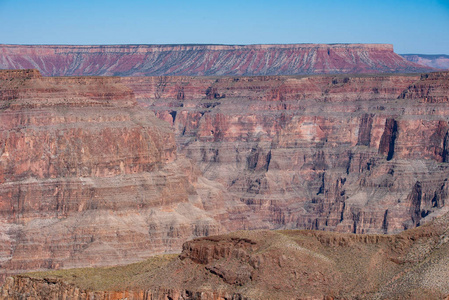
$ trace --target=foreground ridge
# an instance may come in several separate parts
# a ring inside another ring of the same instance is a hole
[[[449,241],[448,237],[449,213],[431,223],[394,235],[364,235],[344,234],[314,231],[240,231],[225,235],[206,237],[186,242],[179,256],[159,256],[137,264],[127,266],[101,269],[80,269],[35,273],[8,278],[0,293],[0,299],[20,299],[25,296],[35,299],[225,299],[442,299],[449,296]]]
[[[191,76],[242,75],[278,75],[356,73],[406,73],[427,72],[434,69],[410,62],[393,52],[393,46],[388,44],[283,44],[278,45],[94,45],[88,46],[54,45],[0,45],[0,69],[17,69],[36,68],[45,76],[99,75],[104,76],[144,76],[181,75]]]

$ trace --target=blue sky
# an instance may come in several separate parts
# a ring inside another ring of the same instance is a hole
[[[449,0],[377,0],[310,0],[306,1],[278,0],[274,1],[260,0],[237,0],[218,1],[182,0],[150,1],[80,0],[0,0],[0,43],[7,44],[178,44],[182,43],[225,44],[332,43],[392,43],[398,53],[449,54]]]

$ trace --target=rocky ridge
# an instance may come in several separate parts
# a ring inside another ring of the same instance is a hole
[[[393,73],[429,72],[432,68],[410,62],[395,53],[391,44],[287,44],[285,45],[98,45],[82,46],[60,45],[0,45],[0,69],[37,69],[45,76],[90,76],[94,75],[111,76],[149,76],[178,75],[195,76],[228,75],[232,76],[314,74],[339,73]]]
[[[156,257],[145,262],[128,266],[103,269],[83,269],[27,274],[9,278],[0,291],[0,299],[21,299],[26,296],[36,299],[236,299],[446,299],[449,295],[449,241],[448,237],[449,215],[445,214],[431,223],[394,235],[366,235],[344,234],[314,231],[241,231],[225,235],[200,238],[185,243],[181,254],[176,257]],[[93,278],[107,279],[94,281]]]

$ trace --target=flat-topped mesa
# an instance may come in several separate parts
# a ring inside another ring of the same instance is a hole
[[[0,45],[0,68],[16,69],[31,68],[38,68],[44,76],[98,75],[131,76],[152,76],[173,75],[202,76],[225,75],[276,75],[358,73],[408,73],[432,71],[432,68],[410,62],[393,52],[393,46],[388,44],[281,44],[279,45],[98,45],[82,46],[60,45]]]
[[[384,51],[393,52],[393,44],[318,44],[306,43],[304,44],[265,44],[243,45],[197,44],[147,45],[73,45],[1,45],[5,52],[21,54],[32,54],[37,50],[41,53],[50,53],[54,51],[56,53],[74,53],[72,51],[96,53],[118,52],[141,53],[173,50],[180,51],[185,51],[210,50],[214,51],[247,50],[278,49],[310,49],[314,48],[333,49],[361,49],[379,51]]]

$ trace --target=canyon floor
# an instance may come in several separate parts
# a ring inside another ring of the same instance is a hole
[[[333,233],[307,230],[258,231],[239,231],[224,235],[200,238],[184,243],[182,254],[158,256],[139,263],[119,267],[75,269],[25,274],[8,279],[0,293],[1,299],[293,299],[442,299],[449,296],[449,212],[432,222],[396,235],[368,235]]]

